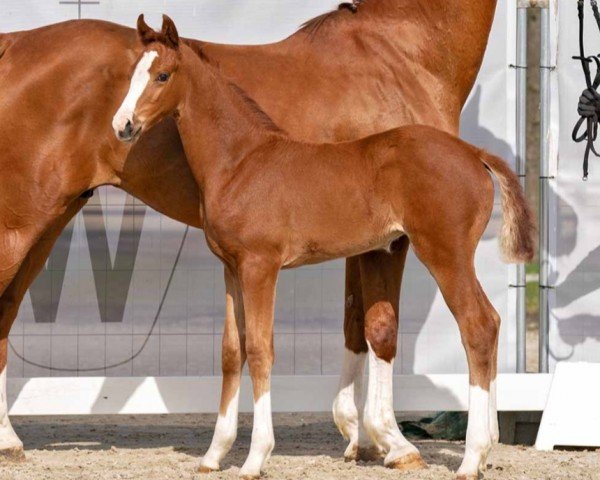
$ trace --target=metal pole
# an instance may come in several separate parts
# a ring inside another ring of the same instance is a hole
[[[541,9],[541,41],[540,64],[540,132],[541,141],[540,150],[540,197],[539,220],[539,317],[539,371],[546,374],[549,370],[549,338],[548,334],[549,326],[549,302],[548,295],[550,287],[549,282],[549,233],[550,169],[549,147],[550,127],[550,78],[552,69],[551,62],[550,29],[550,16],[549,7]]]
[[[516,75],[516,172],[519,177],[521,185],[525,189],[526,167],[526,156],[527,138],[526,134],[527,116],[527,6],[520,4],[517,9],[517,28]],[[526,369],[526,276],[525,265],[519,263],[516,274],[516,284],[512,287],[516,288],[516,315],[517,337],[517,373],[524,373]]]

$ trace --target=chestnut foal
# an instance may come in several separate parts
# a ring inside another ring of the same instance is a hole
[[[135,30],[96,19],[63,22],[28,31],[0,33],[0,115],[4,120],[0,139],[2,183],[0,190],[0,461],[24,459],[23,446],[9,423],[5,386],[9,332],[28,287],[44,266],[51,249],[64,227],[87,202],[80,194],[105,183],[118,186],[166,216],[202,229],[197,185],[189,169],[173,118],[167,118],[146,134],[130,149],[116,140],[109,128],[110,120],[129,86],[129,77],[140,49]],[[216,44],[189,39],[185,40],[258,101],[279,126],[296,139],[318,143],[352,140],[405,124],[421,123],[457,134],[460,113],[480,67],[494,15],[497,0],[363,0],[354,14],[347,7],[314,19],[290,37],[274,44],[251,46]],[[346,260],[344,332],[346,350],[333,412],[336,425],[349,441],[345,454],[347,459],[365,459],[377,451],[362,427],[364,364],[368,355],[367,338],[375,354],[387,355],[396,349],[399,292],[408,244],[403,237],[392,246],[393,261],[385,251],[376,251]],[[238,337],[229,338],[227,327],[223,339],[224,393],[235,391],[240,375],[228,360],[235,359],[240,349]],[[217,430],[214,445],[230,445],[236,434]],[[372,386],[393,381],[391,368],[373,372],[382,376],[371,380]],[[379,299],[388,294],[386,307],[380,302],[365,306],[363,296]],[[237,411],[226,397],[219,407],[221,412]],[[236,322],[229,309],[224,322]],[[376,272],[376,278],[365,277],[365,272]],[[379,332],[385,323],[388,334]]]
[[[395,240],[409,241],[417,255],[434,276],[458,324],[466,351],[470,373],[470,405],[465,458],[458,472],[458,478],[476,478],[492,444],[495,406],[489,395],[494,376],[499,317],[480,286],[474,270],[475,249],[489,221],[493,207],[494,187],[486,168],[498,178],[502,194],[503,222],[501,246],[507,261],[530,261],[534,252],[534,223],[517,179],[505,162],[448,134],[425,126],[404,127],[352,142],[318,145],[291,141],[238,87],[222,78],[216,69],[180,41],[174,23],[166,16],[160,33],[149,28],[140,16],[137,29],[144,48],[133,73],[128,94],[112,120],[118,139],[130,143],[166,116],[174,114],[190,167],[201,193],[200,207],[208,246],[225,263],[228,305],[237,318],[237,324],[227,324],[244,347],[232,360],[238,372],[246,356],[253,384],[254,422],[250,453],[239,475],[256,479],[274,446],[270,393],[270,373],[274,358],[272,336],[276,284],[279,270],[379,250],[388,250]],[[392,400],[391,385],[370,385],[364,416],[365,427],[373,442],[387,453],[386,464],[399,458],[408,463],[421,460],[417,450],[400,435],[390,404]],[[216,467],[231,445],[212,445],[203,468]],[[390,369],[393,355],[378,357],[369,349],[369,371]],[[237,428],[231,420],[236,412],[225,412],[217,429]],[[366,302],[375,306],[384,299],[367,297]],[[237,399],[239,387],[225,394]]]

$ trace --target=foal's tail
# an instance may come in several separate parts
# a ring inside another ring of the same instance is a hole
[[[503,217],[503,224],[500,236],[500,247],[507,262],[512,263],[522,263],[531,261],[535,253],[536,243],[536,227],[533,214],[528,204],[518,178],[505,161],[484,151],[480,151],[480,159],[497,178],[501,189]]]

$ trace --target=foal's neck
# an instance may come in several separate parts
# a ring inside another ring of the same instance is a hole
[[[284,136],[263,111],[236,86],[224,79],[216,69],[202,60],[187,47],[183,47],[184,63],[189,73],[186,97],[181,109],[178,124],[181,137],[192,170],[201,189],[205,189],[208,183],[213,184],[221,177],[230,174],[241,161],[262,145]]]

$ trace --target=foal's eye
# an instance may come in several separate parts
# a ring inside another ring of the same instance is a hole
[[[157,81],[161,83],[165,83],[169,78],[169,74],[168,73],[162,72],[157,75],[156,80]]]

